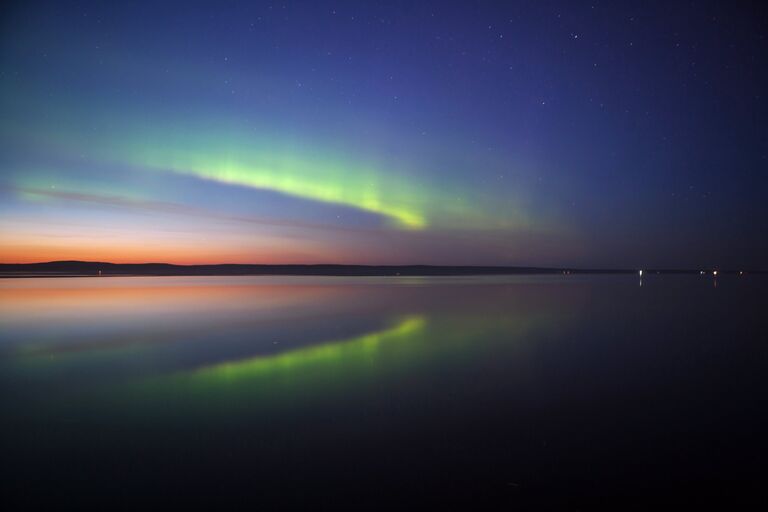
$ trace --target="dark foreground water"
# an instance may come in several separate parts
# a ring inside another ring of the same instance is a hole
[[[607,504],[621,509],[725,500],[732,503],[762,498],[766,474],[765,410],[768,374],[767,277],[648,276],[642,284],[631,276],[501,277],[497,278],[414,278],[154,277],[30,279],[0,279],[0,397],[2,401],[1,504],[31,507],[40,501],[102,505],[104,509],[211,498],[219,507],[236,500],[252,509],[272,509],[276,506],[336,509],[354,503],[360,510],[386,504],[402,509],[432,504],[470,507],[520,505],[524,508],[588,509]]]

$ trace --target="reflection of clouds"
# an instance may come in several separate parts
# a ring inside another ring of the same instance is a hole
[[[0,308],[0,360],[16,378],[73,394],[71,401],[81,403],[107,396],[116,409],[156,407],[159,415],[172,403],[207,415],[226,408],[307,399],[351,392],[378,381],[458,368],[478,363],[492,365],[502,354],[510,365],[545,333],[558,333],[580,313],[585,288],[574,282],[545,276],[467,279],[415,279],[291,277],[138,277],[6,280],[0,283],[0,301],[10,308]],[[94,389],[94,394],[82,395],[79,386]]]
[[[372,313],[383,301],[366,296],[364,287],[322,285],[323,279],[312,280],[251,276],[234,279],[211,277],[139,277],[23,279],[0,282],[0,323],[5,327],[0,334],[2,352],[21,363],[63,370],[80,367],[87,371],[99,360],[101,365],[120,367],[129,359],[139,364],[147,358],[157,370],[211,364],[223,360],[269,354],[342,337],[350,337],[382,328],[388,317]],[[345,315],[346,321],[339,322],[336,315]]]

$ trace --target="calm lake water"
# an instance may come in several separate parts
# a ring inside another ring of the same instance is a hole
[[[623,507],[758,495],[766,476],[765,408],[768,376],[768,277],[651,276],[640,283],[635,276],[533,276],[474,278],[136,277],[0,280],[0,398],[2,402],[2,494],[4,502],[31,505],[42,499],[114,504],[147,503],[173,495],[214,497],[219,503],[244,496],[254,507],[277,504],[332,508],[354,503],[364,506],[395,502],[401,505],[503,503],[575,509],[615,503]]]

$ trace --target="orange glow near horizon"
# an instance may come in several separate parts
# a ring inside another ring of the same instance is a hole
[[[207,264],[288,264],[344,262],[344,257],[324,251],[314,251],[310,254],[292,247],[258,248],[243,248],[239,250],[228,247],[207,247],[172,244],[132,244],[127,242],[74,245],[32,244],[11,244],[4,242],[0,244],[0,263],[34,263],[56,261],[99,261],[115,263],[145,263],[152,262],[184,265]]]
[[[197,251],[192,255],[183,248],[171,247],[156,250],[126,246],[114,246],[112,247],[90,247],[86,249],[63,249],[43,247],[16,248],[12,252],[3,247],[0,257],[0,264],[19,264],[40,263],[56,261],[96,261],[120,264],[143,263],[166,263],[180,265],[228,264],[303,264],[346,263],[341,257],[337,258],[326,255],[313,254],[311,258],[303,254],[280,253],[276,251],[237,254],[230,251]]]

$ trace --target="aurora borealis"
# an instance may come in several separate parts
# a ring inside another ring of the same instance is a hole
[[[764,266],[768,258],[765,191],[768,142],[764,135],[767,43],[765,25],[748,7],[624,4],[555,2],[506,4],[326,2],[141,3],[131,2],[11,2],[2,9],[0,49],[0,263],[76,259],[122,262],[219,263],[316,263],[637,266]]]
[[[765,498],[766,423],[762,413],[768,397],[768,199],[768,3],[713,0],[7,0],[0,5],[0,445],[2,510],[145,509],[148,503],[276,510],[637,510],[714,508],[748,509]]]

